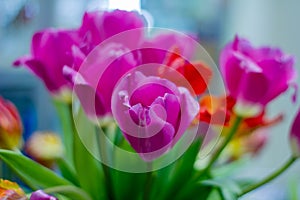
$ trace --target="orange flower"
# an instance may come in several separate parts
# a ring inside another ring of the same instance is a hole
[[[256,133],[257,130],[261,128],[277,124],[283,120],[283,116],[279,114],[276,118],[270,119],[266,118],[266,113],[264,109],[258,116],[249,118],[244,118],[239,126],[237,131],[234,137],[230,142],[226,148],[224,156],[230,161],[235,160],[246,154],[256,155],[264,146],[267,141],[267,135],[265,134]],[[222,136],[225,137],[232,127],[236,117],[233,108],[236,102],[232,97],[228,96],[223,96],[219,97],[207,95],[200,99],[200,110],[198,118],[202,121],[212,124],[217,124],[223,126]]]
[[[172,53],[168,53],[164,61],[163,66],[159,70],[159,75],[170,80],[179,86],[185,86],[190,90],[192,94],[199,95],[205,92],[207,88],[208,84],[212,77],[212,70],[204,63],[200,61],[196,61],[191,63],[186,60],[181,56],[180,51],[178,47],[175,46],[169,50]],[[179,77],[175,72],[181,73],[182,77]],[[168,70],[165,66],[169,67]]]
[[[0,199],[15,200],[25,200],[27,199],[24,192],[19,186],[17,183],[6,180],[0,179]]]
[[[232,112],[232,108],[235,103],[235,101],[230,97],[223,96],[219,97],[208,95],[207,95],[200,99],[200,108],[199,117],[200,121],[202,121],[213,124],[224,125],[229,125],[230,116]]]
[[[0,148],[3,148],[12,150],[18,148],[20,148],[22,143],[22,123],[18,112],[16,108],[11,102],[7,101],[0,97]]]
[[[275,125],[283,120],[283,115],[279,115],[275,118],[269,119],[266,116],[266,112],[264,109],[262,113],[255,117],[244,118],[241,123],[234,137],[229,144],[226,150],[227,152],[227,156],[229,156],[229,160],[234,160],[238,159],[244,155],[249,154],[253,156],[258,154],[264,147],[268,140],[268,136],[265,130],[260,129]],[[223,136],[225,136],[232,126],[236,118],[236,114],[232,112],[231,115],[230,120],[227,126],[223,128]]]
[[[267,119],[266,117],[266,113],[264,110],[261,114],[256,117],[246,118],[242,121],[235,135],[237,137],[241,137],[252,134],[255,131],[260,128],[271,126],[277,124],[283,120],[283,115],[279,115],[276,117],[272,119]],[[230,129],[236,115],[234,114],[232,114],[229,124],[229,126],[225,127],[224,128],[225,134],[227,129]]]

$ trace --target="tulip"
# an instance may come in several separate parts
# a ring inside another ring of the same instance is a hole
[[[208,83],[212,77],[212,70],[202,61],[189,61],[195,53],[196,47],[196,43],[195,39],[191,37],[174,31],[175,32],[162,33],[152,38],[145,40],[140,49],[141,59],[142,64],[146,64],[153,63],[157,65],[161,65],[158,69],[157,75],[163,78],[170,80],[176,84],[176,85],[185,87],[189,89],[192,94],[199,95],[203,93],[207,88]],[[181,74],[182,76],[177,75]]]
[[[163,63],[168,55],[168,54],[172,53],[176,53],[175,49],[177,48],[180,52],[180,56],[185,60],[191,59],[195,52],[196,46],[195,47],[196,42],[193,38],[174,31],[175,32],[162,33],[155,36],[149,39],[146,39],[141,46],[141,50],[142,60],[143,63]]]
[[[73,69],[69,67],[64,67],[64,73],[67,78],[74,84],[74,90],[80,101],[85,111],[90,118],[93,118],[106,115],[111,113],[111,98],[113,90],[116,84],[122,76],[137,65],[137,62],[133,54],[129,53],[129,49],[120,44],[110,43],[100,48],[96,48],[89,56],[78,72]]]
[[[31,194],[30,200],[56,200],[58,199],[54,197],[47,194],[41,190],[38,190],[34,192]]]
[[[131,12],[120,10],[114,10],[107,12],[109,11],[102,12],[98,11],[90,12],[85,13],[83,19],[82,24],[78,31],[79,35],[84,41],[85,45],[82,49],[86,55],[96,46],[105,40],[115,35],[126,31],[135,29],[134,34],[126,35],[126,38],[122,37],[114,41],[120,43],[125,43],[131,47],[136,47],[138,43],[142,42],[143,34],[143,29],[140,29],[145,26],[143,17],[136,12]]]
[[[61,30],[48,29],[35,33],[32,39],[31,48],[31,55],[22,57],[16,60],[14,63],[15,66],[19,66],[24,65],[43,81],[49,91],[54,94],[58,94],[62,93],[72,86],[68,82],[63,75],[62,70],[63,66],[67,65],[71,67],[73,63],[73,59],[71,55],[72,50],[71,47],[78,44],[78,39],[77,35],[75,31],[65,30]]]
[[[179,140],[191,123],[199,110],[199,106],[196,100],[191,95],[187,89],[182,87],[178,87],[173,83],[167,80],[152,76],[146,76],[139,72],[133,72],[124,77],[115,88],[112,98],[112,108],[113,114],[124,136],[128,141],[136,152],[146,161],[150,161],[159,157],[168,151]]]
[[[298,157],[299,155],[300,157],[300,110],[298,110],[296,117],[294,119],[293,123],[291,127],[290,134],[290,141],[292,150],[294,155]]]
[[[221,96],[219,97],[210,95],[206,95],[200,98],[200,108],[199,117],[200,121],[206,122],[206,123],[222,125],[228,126],[229,125],[230,117],[232,113],[232,107],[234,106],[235,102],[230,96]]]
[[[5,200],[5,199],[10,200],[25,200],[27,199],[25,194],[24,192],[17,183],[6,180],[0,179],[0,199]]]
[[[93,12],[85,13],[82,24],[78,31],[79,37],[83,39],[83,47],[73,46],[72,49],[73,65],[65,66],[63,71],[64,75],[74,87],[74,90],[78,97],[85,111],[91,119],[93,118],[110,114],[111,110],[110,106],[112,90],[117,82],[124,74],[137,65],[136,55],[129,53],[130,48],[137,48],[142,41],[143,37],[143,31],[144,23],[143,19],[138,13],[118,10],[107,12],[101,12],[97,11]],[[124,35],[114,37],[110,41],[97,47],[100,43],[111,37],[129,30],[134,30]],[[86,58],[87,62],[83,63]]]
[[[66,98],[68,92],[72,85],[65,78],[63,74],[63,67],[66,66],[72,67],[74,64],[79,66],[85,57],[93,48],[106,39],[112,36],[127,30],[138,29],[132,34],[130,34],[131,38],[120,38],[114,42],[123,42],[127,45],[139,43],[143,37],[143,30],[138,28],[145,27],[141,16],[134,12],[116,10],[111,12],[98,12],[85,13],[81,27],[77,30],[60,30],[48,29],[35,33],[32,39],[31,51],[31,55],[22,57],[13,62],[15,66],[19,66],[24,65],[30,69],[35,75],[42,79],[49,91],[53,94]],[[80,53],[80,60],[75,60]],[[73,57],[74,51],[76,55]]]
[[[175,47],[172,49],[170,49],[170,52],[168,52],[162,66],[159,69],[158,75],[162,77],[166,77],[168,80],[172,80],[176,85],[180,86],[184,86],[190,89],[191,93],[197,95],[204,93],[212,77],[212,70],[205,64],[201,61],[196,61],[190,62],[186,60],[181,54],[179,47]],[[183,77],[176,76],[173,72],[180,73]],[[184,84],[187,82],[189,85]]]
[[[118,43],[124,47],[134,49],[138,48],[140,44],[143,40],[143,29],[144,25],[142,17],[138,13],[119,10],[115,10],[110,12],[102,12],[98,11],[90,12],[85,13],[83,19],[81,27],[79,28],[77,32],[81,42],[80,46],[73,46],[72,49],[73,65],[66,65],[72,70],[79,71],[80,67],[83,62],[88,56],[96,46],[100,45],[103,41],[105,44],[95,49],[105,48],[107,52],[99,51],[98,56],[107,57],[107,55],[111,53],[104,47],[112,44],[116,45]],[[105,42],[105,40],[110,38],[109,42]],[[119,34],[121,35],[111,38],[111,37],[116,35]],[[130,32],[125,32],[130,30]]]
[[[252,46],[250,42],[245,39],[235,37],[234,41],[225,46],[221,53],[220,60],[221,71],[227,88],[230,95],[238,101],[235,107],[235,111],[240,115],[245,116],[254,116],[259,114],[269,102],[287,90],[290,85],[295,83],[296,73],[294,66],[294,59],[292,56],[284,54],[280,49],[267,47],[262,47],[256,48]]]
[[[51,168],[54,163],[57,159],[62,158],[64,154],[64,150],[62,142],[59,136],[56,134],[52,132],[36,132],[31,135],[31,136],[27,142],[26,141],[26,146],[25,150],[28,155],[38,162],[42,164],[47,167]]]
[[[0,97],[0,148],[14,150],[21,147],[22,143],[22,123],[18,112],[16,108],[11,102],[7,101]]]

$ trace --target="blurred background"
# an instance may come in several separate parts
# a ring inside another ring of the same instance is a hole
[[[35,130],[58,130],[59,125],[54,108],[46,90],[41,82],[25,69],[16,69],[12,67],[12,63],[17,57],[29,53],[30,49],[31,37],[35,31],[48,27],[75,28],[79,26],[84,11],[91,10],[112,8],[134,9],[138,10],[146,16],[150,24],[157,27],[170,28],[198,35],[201,43],[210,54],[216,63],[218,63],[218,55],[221,48],[237,34],[250,40],[256,45],[266,45],[277,46],[287,52],[296,56],[297,61],[300,57],[300,43],[298,38],[300,34],[300,27],[297,22],[300,17],[300,0],[294,0],[253,0],[249,1],[229,0],[191,0],[187,1],[177,0],[67,0],[0,0],[0,95],[14,102],[20,111],[24,125],[25,131],[24,135],[25,139]],[[279,113],[285,113],[285,122],[269,129],[270,139],[264,151],[252,161],[250,165],[236,172],[236,176],[260,178],[282,164],[289,155],[288,133],[291,122],[299,105],[289,104],[292,92],[291,90],[270,105],[269,115],[274,116]],[[259,200],[271,199],[286,200],[295,189],[300,193],[300,163],[298,163],[282,176],[266,186],[242,198],[244,199]],[[296,67],[299,71],[299,63]]]

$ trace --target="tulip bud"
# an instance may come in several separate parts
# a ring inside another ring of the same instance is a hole
[[[25,194],[23,190],[20,188],[18,184],[7,180],[0,179],[0,199],[5,200],[5,199],[10,200],[25,200],[27,199]]]
[[[290,138],[291,148],[294,155],[295,156],[299,157],[300,155],[300,110],[299,110],[293,122],[290,132]]]
[[[0,97],[0,148],[8,149],[13,150],[17,148],[20,148],[22,144],[22,123],[18,112],[16,108],[11,102],[7,101]]]
[[[47,167],[51,168],[55,161],[55,160],[60,158],[63,156],[64,152],[62,141],[58,135],[52,132],[35,132],[29,139],[26,144],[26,146],[25,150],[27,154],[33,158],[33,159]]]

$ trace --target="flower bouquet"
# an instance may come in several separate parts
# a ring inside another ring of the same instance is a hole
[[[172,30],[147,27],[145,18],[137,13],[119,10],[106,12],[95,11],[85,13],[81,26],[75,29],[48,29],[35,33],[32,39],[31,54],[20,58],[14,62],[14,66],[25,66],[43,81],[50,93],[56,106],[62,129],[62,142],[58,136],[51,133],[35,133],[25,144],[22,153],[20,139],[22,130],[18,113],[12,104],[4,100],[0,102],[0,157],[20,178],[23,190],[19,185],[8,180],[0,180],[0,199],[65,199],[88,200],[141,199],[145,200],[158,199],[237,199],[274,179],[288,168],[300,156],[300,114],[295,120],[290,132],[291,156],[281,168],[259,180],[245,180],[232,177],[228,174],[220,172],[225,168],[233,168],[236,161],[246,156],[254,156],[263,148],[268,138],[266,132],[256,132],[260,128],[274,125],[282,121],[282,114],[270,120],[267,116],[267,104],[291,87],[296,87],[296,74],[293,57],[284,53],[280,49],[268,47],[255,47],[247,40],[237,36],[221,50],[219,69],[194,37]]]

